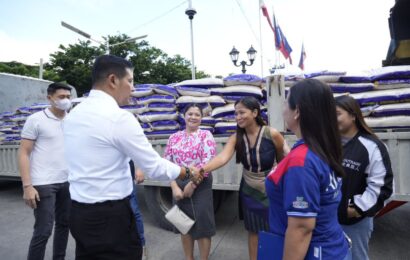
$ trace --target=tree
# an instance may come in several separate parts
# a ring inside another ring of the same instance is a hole
[[[91,89],[91,71],[92,65],[96,57],[103,54],[103,50],[92,46],[90,41],[80,41],[76,44],[71,44],[66,47],[63,45],[58,46],[60,50],[50,55],[51,57],[50,62],[50,66],[60,79],[75,87],[79,96],[87,92]]]
[[[190,62],[179,55],[175,55],[174,57],[170,57],[160,49],[150,46],[147,41],[132,42],[116,45],[113,44],[123,42],[130,37],[124,34],[104,37],[104,40],[108,40],[110,47],[110,54],[122,57],[128,59],[134,66],[134,79],[135,83],[151,83],[166,84],[178,82],[191,78]],[[58,76],[63,80],[76,87],[78,95],[81,95],[91,89],[91,67],[96,57],[106,52],[106,45],[103,44],[97,47],[91,46],[91,41],[79,41],[79,43],[66,46],[62,45],[58,46],[60,50],[51,55],[51,61],[50,65]],[[196,78],[201,78],[209,76],[201,71],[196,72]]]

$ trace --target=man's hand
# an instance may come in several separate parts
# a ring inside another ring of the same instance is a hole
[[[32,186],[29,186],[24,188],[24,192],[23,197],[24,200],[26,205],[27,205],[33,209],[37,208],[37,200],[39,203],[40,199],[39,195],[36,189]]]
[[[144,173],[139,169],[137,169],[135,176],[136,185],[137,184],[139,184],[144,182]]]
[[[191,173],[192,175],[191,180],[195,185],[199,185],[202,181],[204,177],[196,167],[190,167]]]

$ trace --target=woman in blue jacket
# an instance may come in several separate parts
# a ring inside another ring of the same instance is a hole
[[[344,174],[341,164],[342,154],[340,136],[338,129],[333,95],[329,87],[320,81],[309,79],[295,84],[291,89],[284,107],[283,115],[288,128],[297,136],[298,140],[290,152],[267,177],[266,188],[269,200],[269,219],[270,231],[284,240],[283,253],[283,259],[328,259],[334,260],[351,259],[347,240],[337,218],[337,209],[341,199],[341,178]],[[272,252],[272,254],[280,254],[283,252]]]

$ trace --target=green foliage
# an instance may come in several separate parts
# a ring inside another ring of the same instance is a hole
[[[13,61],[11,62],[1,62],[0,65],[0,72],[8,73],[12,74],[21,75],[32,77],[36,77],[36,79],[39,75],[39,67],[37,66],[32,66],[23,64],[18,62]]]
[[[179,55],[170,57],[160,49],[150,46],[147,41],[130,42],[116,45],[125,41],[130,37],[124,34],[114,36],[109,36],[103,39],[109,41],[110,49],[110,54],[122,57],[131,61],[134,66],[134,80],[136,84],[151,83],[166,84],[183,81],[191,78],[190,62]],[[76,87],[78,94],[81,95],[86,92],[91,88],[91,69],[94,58],[107,52],[107,45],[101,45],[97,47],[91,46],[91,41],[81,41],[78,43],[67,47],[60,45],[60,50],[51,55],[51,65],[61,79]],[[206,73],[200,71],[195,74],[197,78],[209,77]]]
[[[122,57],[131,61],[134,66],[134,83],[139,84],[149,83],[166,84],[180,82],[184,80],[191,79],[191,63],[186,59],[179,55],[169,56],[160,49],[149,45],[148,41],[141,41],[124,43],[129,37],[123,33],[118,35],[105,37],[104,40],[108,40],[110,47],[110,54]],[[50,55],[50,63],[44,63],[43,78],[52,81],[59,82],[63,81],[75,87],[79,96],[90,90],[92,85],[91,74],[92,65],[96,57],[106,53],[107,49],[106,45],[95,46],[89,41],[80,41],[77,44],[59,45],[59,50]],[[4,72],[34,77],[38,77],[39,73],[39,67],[26,65],[16,62],[4,62],[0,64],[0,72]],[[196,71],[196,78],[210,77],[204,71]],[[117,45],[115,43],[123,43]]]

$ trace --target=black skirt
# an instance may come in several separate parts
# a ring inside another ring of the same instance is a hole
[[[202,182],[195,190],[191,198],[185,198],[177,202],[178,207],[191,218],[195,219],[195,223],[191,229],[188,233],[195,240],[203,238],[209,238],[215,235],[216,232],[213,202],[212,181],[214,181],[211,174],[206,178],[204,178]],[[182,181],[177,179],[176,181],[178,185],[182,190],[189,181]],[[194,218],[193,209],[195,212],[195,216]]]

